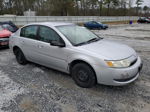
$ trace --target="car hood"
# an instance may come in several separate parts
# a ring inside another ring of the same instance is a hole
[[[88,44],[80,46],[80,50],[81,48],[83,53],[85,51],[89,54],[91,54],[95,56],[102,57],[106,60],[119,60],[127,58],[131,56],[132,55],[136,55],[136,52],[130,47],[126,45],[118,43],[108,40],[102,39],[102,40]]]
[[[0,30],[0,38],[7,37],[9,37],[12,33],[10,31],[6,30],[2,30],[1,32]]]

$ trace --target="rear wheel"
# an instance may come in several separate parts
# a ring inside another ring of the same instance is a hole
[[[72,77],[77,85],[84,88],[88,88],[93,87],[96,83],[96,77],[94,72],[92,68],[88,65],[84,63],[79,63],[75,65],[74,65],[71,71],[71,73]]]
[[[19,64],[23,65],[27,64],[27,61],[22,51],[18,48],[19,49],[16,49],[14,53],[15,53],[16,59]]]
[[[100,27],[98,28],[97,29],[97,30],[101,30],[103,28]]]

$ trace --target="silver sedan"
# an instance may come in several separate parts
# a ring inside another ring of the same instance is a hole
[[[140,58],[132,48],[126,45],[107,40],[100,37],[83,27],[70,23],[63,23],[45,22],[43,23],[35,23],[26,25],[21,28],[14,34],[10,38],[10,47],[13,51],[19,64],[25,64],[29,61],[61,71],[70,74],[74,80],[76,84],[82,87],[86,88],[94,86],[96,83],[101,84],[118,86],[125,85],[134,81],[138,78],[140,71],[142,67],[142,63]]]

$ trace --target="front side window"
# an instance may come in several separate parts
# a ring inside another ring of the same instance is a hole
[[[60,38],[58,34],[53,30],[48,27],[42,26],[40,26],[39,34],[38,34],[41,41],[50,43],[52,41],[60,41]]]
[[[28,26],[26,27],[25,27],[21,29],[21,33],[20,36],[32,39],[37,39],[37,34],[38,26]]]
[[[98,22],[98,24],[103,24],[100,22]]]
[[[92,24],[97,24],[97,22],[93,21]]]

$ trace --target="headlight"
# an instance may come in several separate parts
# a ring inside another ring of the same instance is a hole
[[[108,66],[109,67],[111,67],[114,68],[112,67],[117,68],[129,67],[131,63],[130,62],[129,60],[125,59],[124,60],[114,61],[105,61]]]

